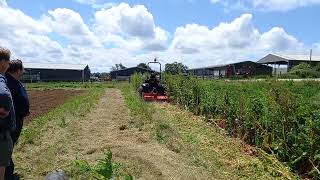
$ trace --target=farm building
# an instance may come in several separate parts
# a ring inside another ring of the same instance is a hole
[[[70,64],[62,64],[40,63],[23,63],[25,70],[24,77],[23,75],[22,81],[29,82],[40,81],[45,82],[56,81],[54,82],[61,81],[75,82],[78,81],[88,81],[90,78],[90,70],[88,65]]]
[[[145,69],[146,68],[134,67],[130,67],[132,68],[127,68],[122,70],[112,71],[110,73],[112,81],[113,80],[129,80],[131,76],[135,73],[145,73],[150,72],[148,73],[153,73],[156,71]]]
[[[320,64],[320,56],[300,55],[285,55],[269,54],[258,61],[257,63],[267,65],[269,65],[273,67],[273,74],[284,74],[288,72],[295,66],[300,64],[301,63],[309,63],[313,66]]]
[[[271,75],[272,71],[272,68],[268,66],[260,64],[250,61],[243,61],[243,62],[221,65],[211,66],[202,68],[192,69],[188,70],[190,74],[195,75],[193,76],[210,77],[214,78],[225,77],[229,78],[231,77],[238,76],[242,76],[263,75]]]

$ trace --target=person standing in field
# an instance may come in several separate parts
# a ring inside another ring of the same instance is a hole
[[[16,144],[19,138],[23,126],[24,118],[30,114],[29,111],[29,101],[26,89],[25,88],[20,81],[23,75],[24,71],[24,69],[23,64],[21,60],[12,60],[10,63],[9,67],[5,76],[7,80],[7,85],[10,90],[12,96],[14,108],[16,116],[16,130],[11,133],[11,137],[14,145]],[[6,170],[5,176],[7,180],[13,180],[14,178],[14,164],[12,158],[11,158],[10,162],[10,166],[7,167]]]
[[[10,165],[10,161],[12,154],[13,148],[13,144],[10,133],[14,131],[15,127],[15,113],[13,105],[13,103],[10,91],[8,87],[7,86],[7,81],[5,77],[5,73],[9,67],[11,53],[10,50],[6,49],[7,48],[0,47],[0,180],[4,180],[5,170],[6,167]]]

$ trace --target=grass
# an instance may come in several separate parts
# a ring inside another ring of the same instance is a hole
[[[157,139],[160,143],[164,143],[168,142],[169,138],[172,137],[173,132],[171,126],[168,124],[164,122],[159,122],[157,123],[156,124],[156,135]]]
[[[260,152],[258,157],[252,157],[244,154],[240,141],[229,138],[215,127],[206,123],[197,117],[185,112],[173,106],[164,106],[157,104],[143,102],[132,89],[126,84],[116,85],[121,89],[127,104],[134,118],[131,125],[137,127],[142,131],[147,131],[154,135],[155,139],[174,152],[179,153],[189,159],[191,164],[204,168],[212,173],[212,176],[218,179],[294,179],[295,177],[288,171],[286,167],[270,156]],[[67,170],[70,179],[92,179],[96,178],[104,179],[112,171],[115,177],[119,176],[123,179],[133,178],[125,174],[122,165],[113,162],[108,151],[98,161],[92,160],[94,156],[87,157],[83,150],[72,142],[77,141],[79,130],[74,124],[83,120],[86,115],[90,112],[105,91],[105,87],[112,87],[108,84],[101,87],[92,87],[85,93],[80,96],[71,98],[63,105],[51,111],[46,115],[35,119],[29,123],[23,131],[21,141],[15,150],[15,159],[19,162],[17,168],[18,173],[23,174],[25,179],[42,179],[49,172],[56,169],[60,169]],[[46,84],[39,88],[52,87],[53,85]],[[60,84],[53,87],[61,88]]]
[[[88,88],[88,91],[78,96],[69,98],[64,104],[52,110],[47,114],[32,120],[24,127],[18,144],[15,149],[14,156],[17,162],[17,172],[23,175],[25,179],[41,179],[49,172],[56,169],[66,169],[71,162],[68,158],[62,159],[55,158],[58,156],[62,156],[68,152],[70,148],[69,146],[70,142],[74,140],[73,124],[84,118],[92,109],[105,91],[105,87],[104,85],[100,87],[97,86]],[[56,85],[45,84],[46,87],[56,87]],[[38,84],[42,86],[44,84]]]
[[[102,88],[91,88],[89,93],[88,91],[82,95],[73,97],[68,100],[64,104],[59,107],[52,110],[47,114],[43,116],[33,119],[23,130],[20,139],[20,146],[27,143],[31,144],[35,143],[41,134],[41,131],[43,131],[43,126],[47,124],[50,121],[55,121],[59,122],[59,126],[63,128],[67,126],[66,116],[84,117],[90,110],[101,95],[104,92]]]
[[[148,124],[150,124],[153,118],[153,108],[152,104],[149,104],[139,99],[134,91],[132,91],[131,87],[125,84],[122,84],[118,86],[121,90],[123,94],[126,101],[127,105],[131,111],[132,115],[135,116],[139,116],[139,120],[135,119],[135,120],[133,123],[134,126],[138,128],[141,128]]]
[[[116,163],[113,162],[112,157],[112,153],[110,149],[109,149],[104,153],[104,157],[101,158],[97,160],[95,164],[91,165],[85,160],[76,159],[78,160],[76,160],[71,164],[67,173],[69,177],[73,177],[70,179],[94,179],[99,180],[114,179],[114,178],[118,179],[133,180],[133,177],[129,174],[125,173],[121,171],[122,167],[122,164]]]
[[[168,123],[165,123],[155,117],[155,108],[152,103],[145,102],[140,99],[135,91],[131,87],[126,84],[122,84],[117,88],[120,88],[122,92],[125,99],[126,103],[130,110],[132,117],[139,117],[133,119],[132,124],[133,126],[142,130],[148,131],[153,134],[156,139],[161,143],[166,145],[169,149],[175,152],[180,152],[180,145],[176,143],[175,138],[172,138],[177,134],[173,130]]]
[[[154,134],[154,138],[171,150],[184,156],[189,159],[191,164],[204,168],[211,173],[214,178],[219,179],[298,179],[295,175],[291,173],[289,169],[273,157],[258,149],[257,156],[250,156],[245,154],[244,146],[240,140],[229,138],[226,133],[214,126],[205,122],[203,118],[193,115],[174,106],[149,103],[143,102],[129,85],[122,85],[120,88],[125,98],[127,104],[133,116],[135,116],[134,124],[138,124],[142,130],[150,132]]]
[[[247,179],[249,178],[254,179],[274,179],[278,178],[283,179],[293,179],[295,178],[286,167],[276,160],[270,162],[262,161],[255,157],[245,155],[241,142],[238,140],[229,138],[222,132],[214,126],[206,123],[200,117],[193,116],[172,106],[163,106],[159,113],[168,115],[163,118],[168,120],[173,125],[171,125],[180,135],[181,144],[183,144],[188,155],[194,158],[193,162],[197,165],[202,166],[210,171],[220,179],[238,179],[242,178]],[[277,168],[272,168],[275,166],[272,163],[278,164]],[[261,160],[265,159],[260,156]],[[166,110],[166,114],[162,112]]]
[[[100,82],[102,83],[96,82],[91,83],[89,82],[82,83],[80,82],[43,82],[39,83],[25,83],[25,87],[26,86],[28,90],[38,90],[57,89],[82,89],[101,88],[112,88],[116,85],[115,84],[114,82]]]

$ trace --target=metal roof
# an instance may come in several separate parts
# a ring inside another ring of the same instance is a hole
[[[242,62],[238,62],[226,64],[221,64],[210,66],[197,68],[189,69],[190,70],[196,70],[207,69],[222,68],[228,66],[237,64],[242,63],[255,63],[251,61],[240,61]]]
[[[270,63],[282,62],[295,61],[310,61],[310,55],[284,55],[274,54],[270,54],[257,61],[257,63],[263,63],[261,64]],[[313,56],[312,54],[311,59],[311,61],[320,61],[320,56]]]
[[[218,64],[220,65],[210,66],[196,68],[188,69],[188,71],[197,70],[210,69],[220,67],[224,67],[228,65],[229,64]]]
[[[24,62],[23,65],[25,69],[53,69],[70,70],[84,70],[87,66],[88,65],[80,64],[65,64],[47,63],[30,63]]]

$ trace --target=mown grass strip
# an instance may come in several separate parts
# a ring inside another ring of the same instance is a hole
[[[142,125],[141,129],[151,132],[160,143],[165,144],[167,148],[190,159],[190,163],[204,168],[211,172],[214,178],[221,179],[296,179],[296,176],[287,168],[275,159],[264,154],[257,157],[245,155],[243,151],[239,140],[228,138],[225,134],[221,134],[217,128],[204,122],[197,117],[170,105],[164,108],[161,105],[143,102],[134,90],[130,85],[124,85],[120,87],[125,98],[127,104],[132,114],[136,117],[137,121],[145,122],[146,128]],[[197,120],[192,119],[197,118]]]
[[[72,128],[74,123],[84,118],[93,108],[105,91],[105,87],[99,88],[92,87],[78,96],[71,97],[63,104],[53,109],[45,115],[33,119],[25,125],[19,141],[20,141],[15,148],[14,157],[17,166],[16,171],[25,179],[40,179],[53,170],[58,169],[64,169],[71,163],[68,159],[58,158],[69,150],[70,146],[68,146],[73,139],[74,133],[75,133]]]
[[[69,99],[62,105],[52,110],[47,114],[40,117],[34,119],[30,122],[28,124],[23,130],[20,139],[20,147],[27,143],[27,144],[31,144],[35,143],[40,136],[43,131],[47,131],[42,127],[50,121],[59,121],[61,126],[61,127],[65,126],[65,120],[64,122],[66,116],[83,117],[90,111],[93,106],[101,96],[104,92],[104,88],[90,88],[90,90],[78,96],[72,97]]]
[[[139,116],[139,121],[135,121],[134,124],[135,122],[136,127],[141,127],[144,125],[152,122],[153,109],[152,104],[142,101],[141,100],[137,95],[137,93],[133,90],[131,86],[129,86],[126,84],[122,84],[118,86],[121,90],[127,104],[133,116]]]
[[[99,99],[105,94],[107,86],[103,86],[102,88],[91,87],[88,91],[78,96],[72,97],[64,104],[54,109],[44,116],[34,119],[29,123],[27,125],[21,137],[21,141],[15,150],[14,157],[17,164],[16,171],[25,179],[41,179],[49,173],[55,170],[61,169],[65,172],[69,179],[111,179],[109,178],[132,179],[131,175],[124,172],[122,168],[124,165],[112,161],[112,152],[107,150],[105,155],[98,159],[94,163],[85,158],[82,154],[89,155],[80,147],[78,147],[76,141],[81,141],[82,130],[79,124],[87,120],[89,112],[94,109]]]
[[[201,117],[195,116],[176,107],[171,105],[158,105],[158,114],[163,114],[163,121],[166,121],[175,131],[179,133],[181,144],[188,150],[187,153],[194,158],[193,163],[204,167],[212,172],[221,179],[281,179],[296,179],[295,175],[291,173],[289,168],[284,165],[273,157],[258,149],[256,156],[250,156],[245,154],[245,152],[253,150],[254,148],[244,145],[240,140],[227,137],[227,135],[212,124],[205,123]],[[249,147],[251,149],[244,150]]]

